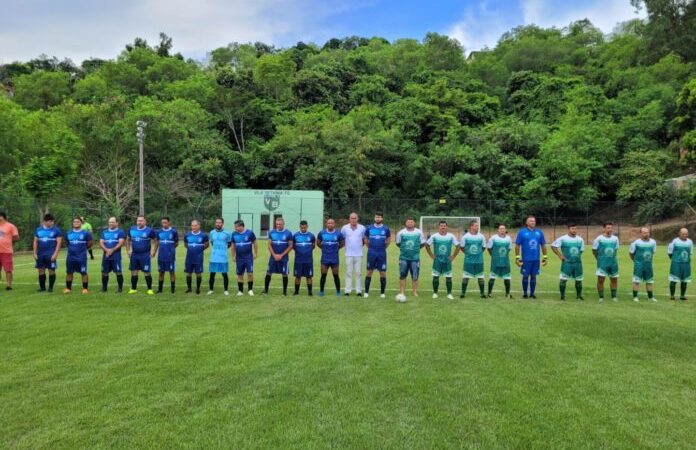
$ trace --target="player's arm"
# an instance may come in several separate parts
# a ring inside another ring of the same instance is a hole
[[[35,235],[34,237],[33,242],[33,256],[36,261],[38,258],[38,239]]]
[[[204,243],[204,247],[203,249],[204,251],[210,247],[210,243],[209,239],[206,239]]]
[[[564,260],[565,258],[560,251],[561,250],[557,247],[552,245],[552,250],[555,255],[561,260]]]
[[[105,242],[103,238],[100,238],[98,242],[99,248],[101,248],[106,255],[109,256],[109,249],[105,247]]]
[[[256,239],[254,239],[253,244],[253,251],[252,256],[253,254],[253,259],[256,259],[258,256],[258,244]]]
[[[233,240],[229,246],[230,250],[230,254],[232,259],[235,259],[236,255],[236,245]],[[255,246],[255,241],[254,244]]]
[[[432,243],[430,242],[428,242],[426,246],[425,244],[426,253],[428,254],[430,258],[434,260],[434,255],[431,248]]]
[[[17,242],[21,239],[20,238],[18,231],[15,226],[15,228],[11,231],[13,232],[12,237],[12,242]]]
[[[268,239],[267,244],[267,246],[272,257],[275,258],[278,256],[273,250],[272,244],[272,240],[270,239]]]
[[[128,255],[130,256],[132,253],[132,239],[129,232],[129,234],[126,237],[126,250]]]
[[[461,246],[458,243],[455,247],[453,254],[450,257],[450,261],[453,261],[462,250]]]
[[[667,250],[668,256],[671,261],[672,258],[674,245],[672,241],[668,246]]]
[[[635,248],[634,244],[631,244],[630,248],[629,246],[629,256],[632,261],[634,261],[635,252]]]
[[[280,254],[281,259],[282,258],[286,255],[289,254],[290,251],[294,249],[294,240],[289,240],[288,242],[288,246],[284,252]]]
[[[338,246],[339,244],[339,250],[345,246],[345,239],[341,234],[341,236],[338,241],[339,241]]]
[[[320,248],[321,250],[322,246],[322,243],[321,234],[318,234],[316,238],[316,247]]]
[[[92,249],[93,247],[94,241],[90,234],[90,238],[87,242],[86,245],[87,249]]]
[[[187,251],[189,247],[188,246],[188,242],[186,238],[186,236],[183,241],[184,241],[184,246]]]
[[[159,247],[159,240],[156,235],[151,238],[153,240],[153,244],[152,257],[154,258],[157,254]]]
[[[385,242],[385,251],[388,248],[391,242],[391,233],[389,232],[386,237]]]
[[[52,261],[56,261],[62,245],[63,240],[63,236],[58,236],[56,239],[56,246],[53,254],[51,258]]]
[[[312,240],[312,252],[316,247],[316,238]]]

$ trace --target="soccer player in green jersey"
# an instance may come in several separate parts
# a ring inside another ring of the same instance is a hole
[[[511,277],[511,268],[509,256],[513,244],[509,235],[507,235],[506,226],[501,223],[498,228],[497,234],[492,236],[488,241],[487,245],[491,260],[488,288],[488,297],[491,298],[495,280],[499,278],[503,279],[505,290],[505,295],[507,299],[513,299],[510,293]]]
[[[633,278],[633,298],[634,302],[639,302],[638,291],[641,282],[646,283],[646,289],[649,301],[656,302],[653,295],[653,257],[656,251],[656,241],[650,237],[650,230],[646,227],[642,227],[640,231],[641,238],[637,239],[630,245],[629,254],[634,263]]]
[[[693,244],[692,240],[688,238],[688,228],[680,228],[678,237],[671,242],[668,247],[668,255],[671,261],[670,266],[669,282],[670,294],[670,299],[675,300],[676,283],[680,282],[680,300],[686,301],[686,292],[687,284],[691,282],[691,266],[690,262],[693,251]]]
[[[486,247],[486,240],[484,235],[479,232],[480,226],[478,221],[472,220],[469,226],[469,230],[461,239],[460,246],[464,255],[464,265],[462,283],[460,298],[464,298],[466,293],[468,282],[470,278],[476,278],[478,282],[481,298],[487,298],[485,294],[484,273],[484,250]]]
[[[459,251],[459,242],[455,236],[448,231],[448,226],[446,220],[441,220],[438,224],[438,232],[428,238],[425,248],[427,253],[433,260],[432,273],[433,279],[432,283],[433,287],[433,298],[437,300],[439,286],[440,276],[444,276],[446,280],[447,299],[453,299],[452,292],[452,263]],[[452,252],[453,246],[455,249],[453,254]]]
[[[597,288],[600,303],[604,301],[604,284],[606,277],[610,277],[610,288],[612,301],[617,301],[617,288],[619,272],[617,255],[619,246],[619,240],[617,236],[613,235],[613,223],[608,222],[603,225],[603,233],[596,237],[593,242],[592,249],[593,254],[597,261],[597,268],[596,272],[597,280]]]
[[[405,222],[405,227],[397,233],[396,240],[396,244],[400,251],[399,263],[400,271],[400,292],[396,299],[400,302],[406,301],[405,288],[407,275],[410,273],[412,281],[412,292],[414,297],[418,297],[418,283],[420,263],[420,249],[425,244],[425,240],[420,229],[415,227],[415,221],[413,217],[408,217]]]
[[[558,256],[561,261],[560,277],[559,288],[562,302],[565,298],[566,287],[568,279],[572,279],[575,281],[576,297],[578,301],[582,301],[582,282],[583,278],[582,255],[584,248],[584,241],[581,237],[577,235],[577,228],[575,224],[569,224],[567,234],[560,237],[553,242],[551,246],[554,253]]]

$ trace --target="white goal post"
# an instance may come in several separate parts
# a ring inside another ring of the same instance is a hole
[[[480,217],[452,216],[421,216],[420,218],[419,227],[426,239],[438,232],[438,228],[440,220],[444,220],[447,222],[449,231],[459,239],[468,231],[470,223],[475,220],[481,225],[481,221]]]

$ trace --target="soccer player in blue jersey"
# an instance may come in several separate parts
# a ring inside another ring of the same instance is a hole
[[[373,271],[378,269],[380,276],[380,286],[381,298],[385,298],[386,284],[387,250],[390,243],[391,234],[389,228],[383,224],[383,213],[377,212],[374,217],[374,223],[366,228],[364,242],[368,249],[367,258],[367,272],[365,280],[364,297],[369,297],[369,292]]]
[[[275,228],[269,232],[268,246],[270,254],[264,285],[264,295],[268,294],[272,273],[281,274],[283,279],[283,296],[287,296],[288,274],[288,255],[293,247],[293,234],[285,228],[284,218],[279,217],[274,221]]]
[[[215,278],[217,273],[221,273],[223,279],[224,295],[230,295],[228,290],[229,284],[228,272],[229,268],[228,250],[231,246],[231,241],[232,237],[231,233],[224,229],[224,219],[220,217],[215,219],[215,228],[209,234],[209,239],[212,249],[209,264],[209,270],[210,274],[209,283],[209,290],[207,295],[212,295],[214,291]]]
[[[295,283],[295,290],[293,295],[299,295],[302,276],[306,278],[308,296],[312,296],[313,280],[313,251],[315,247],[316,241],[314,234],[308,231],[308,224],[306,220],[301,220],[299,226],[300,230],[293,235],[293,246],[295,253],[294,269]]]
[[[158,268],[159,273],[157,294],[161,294],[163,291],[165,275],[168,272],[170,276],[170,289],[171,293],[175,293],[176,287],[176,278],[175,274],[176,268],[176,252],[179,242],[179,235],[177,229],[171,225],[170,218],[166,216],[161,219],[161,228],[156,231],[158,244],[157,248]]]
[[[55,224],[55,218],[50,214],[44,214],[43,223],[36,229],[33,244],[33,255],[36,263],[35,266],[38,271],[39,292],[46,292],[46,269],[49,273],[48,280],[49,280],[48,291],[52,293],[56,279],[57,258],[62,244],[62,231]]]
[[[248,295],[253,297],[253,269],[254,261],[258,255],[258,246],[256,237],[253,231],[245,228],[245,223],[241,220],[237,220],[234,224],[235,230],[232,234],[231,255],[235,259],[238,289],[238,296],[243,296],[243,290],[244,274],[247,274]]]
[[[196,294],[200,294],[200,289],[202,282],[202,277],[204,262],[204,252],[209,246],[209,238],[207,234],[201,231],[201,226],[199,221],[194,219],[191,223],[190,227],[190,231],[185,234],[184,242],[187,252],[185,262],[185,269],[187,288],[186,293],[192,293],[192,274],[196,273]]]
[[[326,221],[326,227],[317,234],[316,242],[321,251],[321,272],[319,296],[323,298],[328,269],[331,268],[335,285],[337,296],[341,297],[339,270],[339,250],[344,247],[345,241],[343,234],[335,228],[335,220],[329,217]]]
[[[130,258],[129,270],[131,271],[131,288],[128,293],[133,294],[137,293],[138,275],[141,270],[144,274],[147,286],[147,295],[155,295],[152,289],[151,260],[157,254],[158,246],[157,234],[153,229],[148,226],[145,216],[139,215],[136,220],[136,225],[132,226],[127,234],[126,245],[127,253]]]
[[[516,241],[515,253],[516,257],[516,264],[521,267],[523,294],[523,298],[529,298],[536,299],[535,293],[536,285],[536,277],[539,273],[540,257],[540,248],[543,255],[541,258],[541,263],[544,267],[548,260],[545,237],[542,231],[536,228],[536,220],[534,216],[528,216],[525,221],[525,227],[520,230],[517,236]]]
[[[122,262],[121,249],[125,243],[126,235],[124,231],[118,227],[118,220],[114,217],[108,218],[107,229],[103,230],[99,242],[99,247],[103,250],[102,267],[102,292],[107,292],[108,288],[109,274],[111,272],[115,273],[118,287],[117,292],[122,293],[124,280],[122,270]]]
[[[87,250],[93,246],[93,237],[90,231],[82,229],[82,223],[79,217],[75,217],[72,222],[72,229],[66,233],[65,238],[67,242],[68,246],[66,265],[66,287],[63,294],[68,294],[72,292],[73,273],[78,272],[82,275],[82,294],[88,294],[87,255]]]

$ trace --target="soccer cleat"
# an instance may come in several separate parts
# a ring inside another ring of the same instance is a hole
[[[565,300],[565,297],[561,297],[560,300],[564,302],[565,302],[566,298]]]
[[[341,297],[342,295],[343,294],[339,291],[337,291],[337,297]]]
[[[480,297],[482,299],[486,299],[490,297],[485,295],[486,294],[481,294]]]
[[[380,298],[382,299],[386,298],[386,295],[384,294],[380,294]]]
[[[580,297],[577,297],[577,301],[584,301],[584,299],[581,295]]]
[[[46,291],[46,289],[39,288],[37,291],[37,292],[41,293]]]
[[[209,290],[206,295],[212,295],[214,292],[215,291]]]
[[[196,295],[200,295],[201,291],[197,289],[196,291]]]
[[[537,299],[536,295],[535,294],[531,294],[530,297],[532,299]]]
[[[652,297],[654,298],[649,298],[649,301],[653,303],[657,303],[658,302],[656,298]]]
[[[465,294],[463,293],[461,294],[460,294],[459,298],[461,299],[465,298]]]
[[[100,292],[102,293],[106,293],[108,292],[107,289],[101,289]]]
[[[368,293],[364,293],[363,296],[364,298],[368,298],[369,296],[369,294]]]
[[[247,294],[250,296],[254,296],[255,295],[253,291],[254,290],[248,290]]]
[[[299,292],[295,292],[291,295],[296,296],[300,295],[299,294]]]
[[[138,291],[134,289],[130,289],[128,292],[128,294],[133,295],[131,294],[136,294],[137,292]]]
[[[514,298],[511,294],[507,294],[506,297],[508,300],[512,300]]]
[[[486,297],[489,298],[493,298],[492,294],[488,293]]]
[[[634,297],[633,300],[634,302],[638,303],[639,301],[638,297]]]
[[[11,291],[14,289],[10,286],[8,286],[4,289],[7,291]]]
[[[243,296],[245,294],[241,291],[238,291],[236,295],[239,297]]]
[[[363,296],[363,293],[361,292],[356,292],[356,295],[359,297]]]
[[[53,288],[48,288],[47,291],[49,293],[53,293]]]
[[[455,297],[451,294],[448,294],[447,297],[448,299],[453,300],[454,298]]]
[[[154,295],[154,291],[152,289],[148,289],[147,291],[147,295]]]
[[[73,291],[71,289],[67,288],[66,287],[63,291],[63,294],[69,294]]]
[[[670,299],[671,301],[675,301],[677,299],[673,296],[671,296]]]
[[[611,299],[613,302],[617,302],[619,300],[615,297],[611,297],[613,298]]]
[[[123,289],[122,288],[118,288],[116,292],[118,293],[122,293],[123,291]]]
[[[432,296],[433,299],[437,299],[438,298],[438,294],[437,293],[433,293]]]
[[[186,294],[194,292],[191,290],[193,289],[187,289],[185,292]]]
[[[325,293],[324,295],[324,291],[319,291],[318,296],[320,297],[324,297]]]
[[[229,294],[230,296],[229,291],[224,291],[224,295],[227,296],[229,296]]]
[[[524,299],[528,299],[529,298],[527,294],[523,294],[522,298]]]
[[[345,296],[347,297],[350,296],[350,292],[345,292]]]
[[[89,290],[85,288],[84,288],[81,290],[81,294],[84,295],[89,294]]]
[[[163,293],[163,290],[160,289],[159,288],[156,292],[157,296],[158,295]]]

